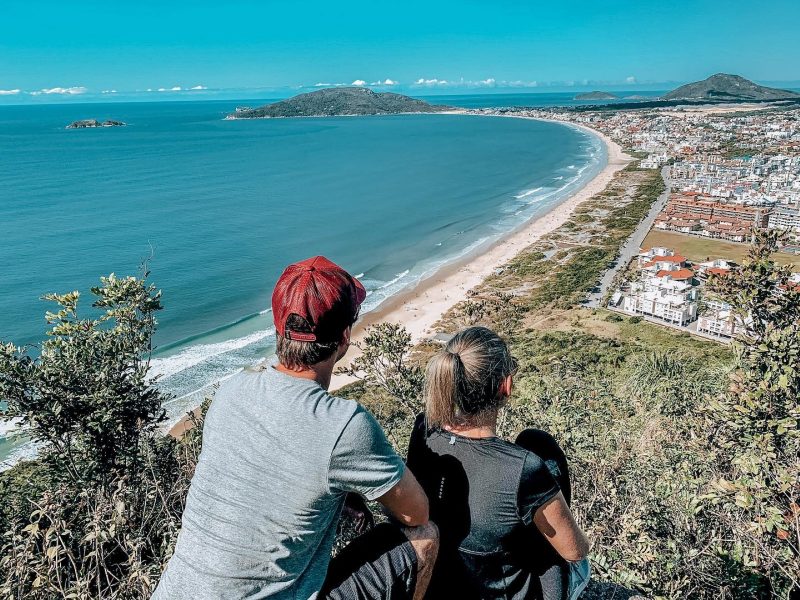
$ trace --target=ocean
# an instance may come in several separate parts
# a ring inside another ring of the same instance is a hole
[[[287,263],[322,253],[361,277],[369,292],[364,311],[434,272],[438,267],[496,239],[563,200],[605,166],[605,148],[595,136],[562,124],[517,119],[454,115],[425,115],[226,121],[222,118],[247,100],[227,101],[0,106],[0,276],[0,341],[36,345],[44,336],[45,292],[86,291],[104,274],[133,275],[147,259],[152,281],[164,292],[152,368],[163,390],[173,398],[166,405],[173,420],[198,403],[213,383],[273,352],[274,335],[269,308],[271,288]],[[11,461],[31,450],[10,423],[0,423],[0,460]],[[129,124],[121,128],[64,130],[71,121],[84,118],[115,119]],[[92,303],[85,293],[83,309]]]

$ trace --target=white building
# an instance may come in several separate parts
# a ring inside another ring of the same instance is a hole
[[[773,210],[769,217],[768,227],[772,229],[778,229],[796,231],[800,231],[800,207],[796,206],[776,206]]]
[[[699,263],[695,265],[699,277],[707,277],[712,275],[723,276],[727,274],[736,265],[730,261],[723,259],[715,259],[708,261]]]
[[[656,276],[648,272],[643,272],[639,281],[631,283],[629,291],[625,292],[622,301],[622,310],[630,314],[651,316],[679,326],[684,326],[695,320],[697,313],[697,305],[698,293],[692,282],[693,273],[687,269],[679,269],[673,272],[660,271]]]
[[[698,317],[697,332],[719,337],[732,338],[741,328],[740,320],[733,312],[729,304],[715,300],[706,302],[706,309],[703,314]]]

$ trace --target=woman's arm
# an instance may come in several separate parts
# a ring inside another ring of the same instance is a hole
[[[535,512],[533,520],[536,526],[562,558],[568,561],[573,562],[582,560],[588,556],[590,549],[590,543],[575,521],[570,509],[565,500],[564,495],[560,492],[544,504]]]

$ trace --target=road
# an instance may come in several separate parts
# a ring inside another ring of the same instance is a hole
[[[624,269],[638,253],[644,240],[651,228],[657,215],[665,208],[669,195],[670,188],[669,173],[669,166],[663,166],[661,173],[666,185],[666,190],[656,199],[648,213],[621,247],[619,257],[612,266],[604,274],[599,283],[598,291],[593,292],[588,295],[584,305],[593,308],[599,307],[603,298],[607,293],[617,273]]]

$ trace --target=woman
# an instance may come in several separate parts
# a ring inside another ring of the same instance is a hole
[[[516,363],[503,340],[489,329],[473,326],[459,333],[428,363],[425,387],[425,415],[418,417],[409,445],[408,464],[429,496],[432,520],[438,524],[441,536],[440,554],[428,598],[484,598],[561,600],[576,597],[588,579],[588,541],[575,522],[569,507],[570,495],[569,478],[565,456],[551,436],[539,430],[524,430],[513,444],[496,435],[498,412],[511,394]]]

